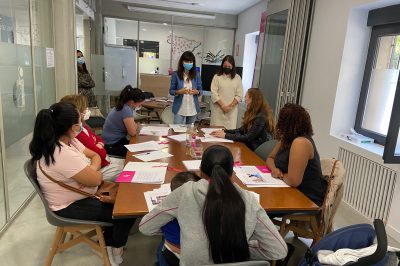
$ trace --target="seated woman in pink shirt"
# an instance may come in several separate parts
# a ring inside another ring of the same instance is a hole
[[[103,175],[103,180],[114,181],[118,176],[121,172],[124,166],[125,159],[108,156],[106,151],[104,147],[104,142],[101,137],[95,134],[91,129],[85,122],[86,120],[90,118],[90,111],[88,108],[88,98],[84,95],[67,95],[62,98],[60,102],[68,102],[74,104],[80,113],[82,122],[83,128],[82,132],[76,137],[85,147],[95,152],[100,156],[101,160],[101,171]]]
[[[102,180],[102,174],[99,170],[101,165],[101,160],[98,154],[88,149],[75,138],[83,130],[80,115],[74,104],[62,102],[52,105],[49,109],[44,109],[39,112],[36,118],[32,140],[29,146],[33,161],[37,161],[37,170],[38,182],[51,210],[60,216],[67,218],[108,222],[114,226],[105,228],[104,236],[111,265],[119,265],[122,261],[123,246],[127,243],[129,231],[134,223],[135,219],[112,219],[113,205],[103,203],[98,200],[67,189],[47,178],[44,173],[56,180],[90,193],[95,193]]]

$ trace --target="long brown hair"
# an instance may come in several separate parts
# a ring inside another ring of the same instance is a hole
[[[287,103],[280,109],[277,125],[277,139],[281,141],[283,148],[289,148],[295,138],[300,137],[311,137],[313,134],[313,130],[310,116],[306,109],[300,105],[292,103]]]
[[[272,110],[259,89],[257,88],[250,88],[247,92],[247,94],[251,100],[250,104],[244,114],[243,121],[243,126],[246,132],[249,131],[253,124],[254,120],[258,113],[263,112],[265,115],[265,119],[267,126],[268,131],[273,135],[275,131],[275,122],[273,116]]]

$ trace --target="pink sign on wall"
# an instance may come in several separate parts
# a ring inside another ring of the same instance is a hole
[[[266,24],[267,16],[267,11],[264,11],[261,16],[260,27],[260,33],[264,33]]]

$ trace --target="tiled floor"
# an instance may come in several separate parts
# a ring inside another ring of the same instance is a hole
[[[55,228],[47,223],[42,204],[39,198],[36,195],[31,202],[23,212],[0,238],[0,251],[1,265],[13,266],[18,265],[30,266],[43,265],[46,256],[54,234]],[[124,254],[124,262],[120,265],[141,266],[153,266],[155,262],[155,251],[160,241],[160,237],[145,237],[135,230],[131,230],[135,232],[129,238],[127,248]],[[55,256],[53,264],[57,266],[80,265],[90,266],[91,265],[102,265],[102,260],[96,255],[83,243]],[[351,224],[363,222],[363,218],[355,213],[349,208],[344,205],[339,209],[335,222],[336,228]],[[304,242],[310,244],[310,242],[296,239],[290,236],[286,240],[293,243],[296,248],[296,252],[292,258],[290,265],[296,265],[306,250],[306,246]],[[391,239],[388,242],[395,246],[400,247],[400,245]]]

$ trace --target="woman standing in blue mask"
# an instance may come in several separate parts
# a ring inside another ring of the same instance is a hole
[[[88,99],[89,108],[90,107],[95,107],[98,105],[97,104],[93,90],[95,86],[95,84],[88,71],[86,66],[85,59],[82,52],[79,50],[77,50],[77,66],[78,88],[78,93],[82,95],[85,95]]]
[[[169,93],[174,96],[174,100],[172,108],[172,112],[174,113],[174,124],[191,124],[195,122],[197,114],[200,112],[200,109],[198,97],[202,94],[202,84],[200,74],[196,70],[196,62],[194,54],[190,51],[186,51],[181,56],[178,63],[178,70],[173,73]]]

